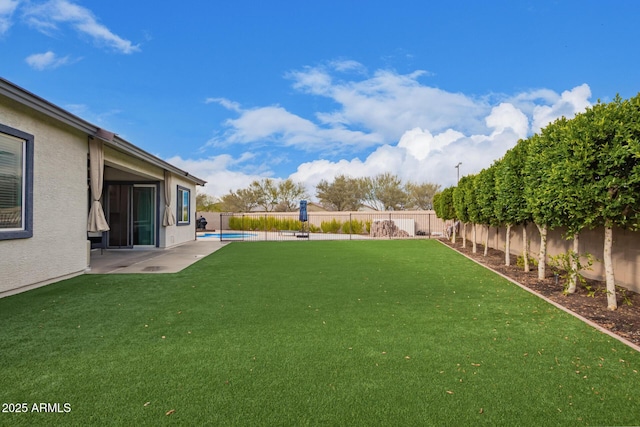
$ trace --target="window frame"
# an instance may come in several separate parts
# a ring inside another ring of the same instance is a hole
[[[190,225],[191,221],[191,189],[178,185],[177,186],[177,206],[176,225],[181,226]],[[187,196],[186,200],[187,204],[186,208],[187,220],[184,219],[184,209],[185,195]]]
[[[33,184],[34,136],[27,133],[2,124],[0,124],[0,133],[19,139],[24,140],[23,177],[23,181],[22,216],[23,220],[22,229],[8,229],[6,230],[0,229],[0,240],[8,240],[29,238],[33,237]]]

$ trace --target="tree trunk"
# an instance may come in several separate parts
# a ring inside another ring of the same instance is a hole
[[[579,241],[579,233],[575,233],[573,241],[573,253],[571,257],[571,271],[569,279],[569,285],[566,292],[570,294],[576,292],[578,280],[578,273]]]
[[[604,255],[603,253],[604,261],[606,282],[607,294],[607,302],[609,310],[617,310],[617,302],[614,271],[612,261],[612,245],[613,237],[612,226],[605,226],[604,249]]]
[[[510,266],[510,238],[511,224],[507,224],[506,231],[506,237],[505,242],[506,240],[505,253],[505,264],[506,266]]]
[[[477,224],[474,223],[473,225],[472,244],[472,253],[477,253]]]
[[[490,227],[488,224],[487,226],[485,238],[484,245],[484,254],[482,254],[486,257],[488,253],[488,243],[489,237]]]
[[[547,226],[546,224],[542,226],[537,225],[540,232],[540,249],[538,261],[538,280],[544,280],[546,273],[546,265],[547,243]]]
[[[528,242],[527,229],[526,224],[523,224],[523,252],[524,272],[530,272],[529,258],[528,247]]]
[[[454,244],[455,244],[456,240],[456,222],[454,218],[453,222],[453,226],[451,242]]]
[[[462,247],[465,248],[466,248],[466,227],[467,223],[463,223],[463,231],[462,236],[463,242]]]

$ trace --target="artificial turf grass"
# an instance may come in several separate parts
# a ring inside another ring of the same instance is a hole
[[[163,423],[261,425],[375,425],[383,423],[451,425],[485,423],[495,425],[639,424],[639,354],[433,241],[377,241],[373,242],[268,242],[231,244],[178,274],[85,276],[0,300],[0,364],[4,370],[0,383],[0,402],[70,402],[71,414],[0,414],[0,424],[102,423],[156,425]]]

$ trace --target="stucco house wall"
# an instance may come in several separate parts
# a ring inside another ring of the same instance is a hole
[[[104,209],[108,182],[118,188],[155,186],[156,232],[155,247],[164,248],[195,240],[195,207],[196,185],[205,185],[204,181],[144,151],[125,140],[92,124],[5,80],[0,77],[0,124],[5,132],[33,136],[33,196],[31,233],[0,230],[0,253],[0,297],[44,285],[85,272],[90,263],[91,236],[87,229],[90,202],[89,169],[94,166],[89,161],[89,141],[98,138],[103,142],[104,172],[102,200]],[[165,181],[167,176],[171,177],[171,210],[177,219],[177,187],[190,191],[190,223],[163,226]],[[5,174],[0,184],[5,189],[12,188]],[[107,241],[105,232],[102,238]],[[104,138],[110,134],[112,139]]]
[[[178,245],[187,241],[193,241],[196,237],[196,190],[194,184],[179,176],[172,174],[171,181],[171,193],[172,195],[171,208],[176,218],[176,224],[164,228],[164,233],[160,237],[160,247],[167,248]],[[190,189],[190,220],[189,224],[178,224],[177,219],[177,188],[178,186]],[[161,186],[161,207],[163,213],[165,200],[164,195],[164,181]]]
[[[87,265],[86,220],[87,214],[87,136],[71,128],[27,108],[12,100],[2,97],[0,104],[0,123],[34,136],[33,196],[33,234],[31,238],[0,241],[0,292],[23,287],[34,283],[52,281],[83,272]]]

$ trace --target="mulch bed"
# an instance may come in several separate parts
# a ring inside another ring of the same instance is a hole
[[[587,280],[587,285],[596,291],[594,296],[590,296],[586,287],[579,286],[575,294],[568,295],[564,293],[562,280],[557,284],[552,270],[547,265],[547,277],[543,280],[537,280],[537,267],[532,266],[530,272],[525,273],[523,268],[516,266],[516,256],[511,256],[511,266],[505,266],[505,259],[504,252],[490,248],[486,257],[484,255],[484,246],[478,243],[476,254],[472,253],[472,242],[467,240],[467,248],[462,248],[462,240],[460,239],[453,245],[450,240],[441,239],[442,242],[493,270],[506,276],[518,283],[584,317],[635,344],[640,346],[640,294],[625,289],[617,293],[618,309],[614,311],[607,309],[606,285],[604,281]]]

